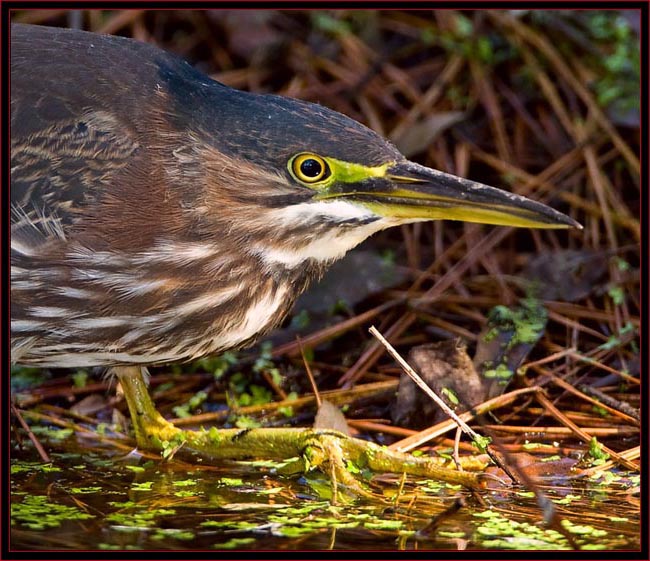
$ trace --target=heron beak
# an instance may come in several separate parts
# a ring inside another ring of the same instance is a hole
[[[388,167],[383,177],[373,177],[356,184],[354,188],[337,195],[361,204],[381,216],[400,219],[404,222],[443,219],[498,225],[534,228],[583,228],[578,222],[546,205],[515,194],[406,161],[402,161]]]

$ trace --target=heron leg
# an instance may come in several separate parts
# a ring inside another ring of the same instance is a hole
[[[372,443],[349,437],[337,431],[300,428],[217,429],[182,430],[163,418],[155,408],[147,389],[147,385],[143,371],[140,367],[118,367],[114,370],[120,382],[130,411],[138,445],[142,448],[164,450],[172,444],[214,460],[224,459],[241,460],[257,458],[282,460],[294,459],[283,472],[306,472],[317,469],[330,476],[334,487],[341,484],[357,494],[369,494],[363,484],[349,469],[351,463],[360,468],[378,472],[405,473],[420,476],[425,476],[471,488],[479,487],[479,475],[443,467],[431,458],[424,458],[389,450]]]
[[[138,366],[122,366],[111,369],[119,381],[130,412],[138,447],[146,449],[159,448],[161,442],[172,440],[183,432],[168,421],[157,411],[149,394],[144,369]]]

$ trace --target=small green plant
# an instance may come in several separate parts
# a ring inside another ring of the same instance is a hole
[[[455,16],[455,29],[450,32],[442,32],[434,35],[435,40],[442,48],[451,53],[459,54],[470,60],[476,61],[487,66],[493,66],[512,59],[517,53],[516,48],[503,37],[496,34],[483,33],[475,25],[473,21],[458,11]],[[430,34],[424,36],[429,38]]]
[[[11,524],[20,524],[32,530],[44,530],[60,526],[62,522],[70,520],[81,520],[94,518],[93,515],[83,512],[76,507],[59,504],[48,501],[47,496],[31,495],[27,495],[23,499],[21,503],[15,503],[11,505]]]
[[[592,465],[600,465],[606,462],[610,457],[607,453],[603,451],[602,446],[598,441],[596,437],[592,437],[589,444],[588,456],[593,459]]]
[[[254,361],[253,370],[256,373],[265,373],[271,376],[274,383],[278,385],[282,384],[282,377],[280,371],[275,365],[272,359],[272,343],[268,341],[265,342],[260,345],[260,356]]]
[[[205,391],[199,391],[190,398],[185,404],[173,407],[173,412],[177,417],[182,418],[188,417],[206,401],[208,396]]]

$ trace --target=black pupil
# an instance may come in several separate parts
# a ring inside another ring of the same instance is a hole
[[[314,159],[307,159],[300,164],[300,169],[303,175],[311,178],[318,177],[322,172],[322,164],[318,161]]]

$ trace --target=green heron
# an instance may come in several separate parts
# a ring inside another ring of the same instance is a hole
[[[394,146],[354,120],[319,105],[283,97],[242,92],[212,80],[182,60],[151,45],[123,38],[41,26],[13,25],[11,35],[11,350],[13,363],[49,367],[111,367],[124,389],[139,445],[152,447],[175,438],[200,439],[174,427],[157,413],[149,397],[143,375],[145,366],[185,361],[249,345],[284,320],[296,298],[336,260],[373,233],[400,224],[439,219],[540,228],[578,227],[573,219],[533,200],[407,161]],[[294,429],[209,430],[211,450],[222,457],[303,453],[318,431],[302,431],[307,436],[296,445]]]

